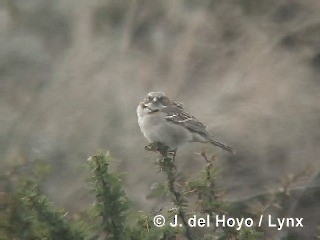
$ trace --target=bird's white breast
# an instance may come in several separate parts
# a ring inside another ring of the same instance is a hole
[[[165,118],[166,114],[160,111],[152,113],[149,113],[139,105],[137,109],[138,123],[142,132],[149,142],[153,143],[154,142],[160,142],[173,149],[176,148],[182,144],[191,141],[193,137],[189,130],[181,126],[166,120]]]

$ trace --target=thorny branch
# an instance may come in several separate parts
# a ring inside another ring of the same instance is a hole
[[[165,172],[168,182],[168,189],[174,197],[174,202],[177,208],[177,214],[181,220],[185,228],[185,235],[188,240],[193,240],[192,233],[190,228],[187,222],[187,215],[185,211],[186,204],[187,202],[184,197],[183,194],[176,190],[175,185],[177,177],[176,172],[176,165],[174,164],[176,155],[176,150],[172,151],[168,151],[168,147],[165,146],[160,143],[152,143],[145,147],[146,150],[151,151],[157,151],[161,154],[161,158],[158,161],[158,165],[161,171]]]

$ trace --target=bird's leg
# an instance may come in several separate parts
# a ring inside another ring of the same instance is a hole
[[[172,161],[174,162],[176,156],[177,156],[176,152],[177,154],[177,148],[175,148],[175,149],[168,152],[171,156],[172,154]]]

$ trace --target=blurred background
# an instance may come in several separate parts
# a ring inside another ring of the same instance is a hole
[[[4,0],[0,4],[0,134],[1,171],[5,171],[11,166],[20,162],[30,162],[39,159],[52,165],[52,171],[45,183],[45,192],[57,205],[72,211],[78,211],[87,207],[90,197],[85,185],[88,174],[85,166],[87,157],[100,151],[109,151],[117,160],[114,165],[115,171],[124,172],[124,183],[128,194],[138,209],[150,209],[159,206],[159,202],[146,198],[154,182],[165,179],[161,174],[155,174],[155,165],[158,155],[143,150],[147,143],[137,126],[136,107],[149,91],[162,91],[175,100],[183,102],[186,110],[206,124],[208,129],[216,138],[229,144],[238,150],[238,156],[232,156],[215,147],[207,146],[208,151],[218,155],[218,164],[222,169],[220,185],[228,191],[227,197],[232,200],[241,199],[279,186],[285,174],[298,171],[310,164],[315,171],[306,184],[320,185],[317,177],[320,165],[320,1],[314,0],[228,0],[224,1],[166,0],[161,1],[133,0],[55,0]],[[179,149],[177,161],[181,177],[196,175],[205,163],[195,152],[199,152],[203,145],[193,144]]]

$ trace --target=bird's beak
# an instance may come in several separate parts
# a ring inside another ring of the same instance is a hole
[[[143,103],[145,102],[140,102],[140,106],[143,108],[145,108],[147,106]]]

